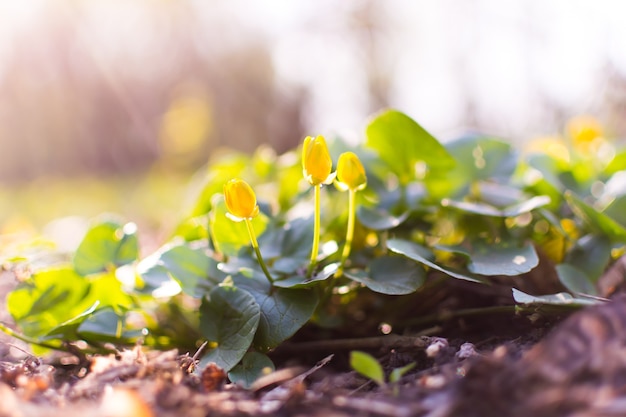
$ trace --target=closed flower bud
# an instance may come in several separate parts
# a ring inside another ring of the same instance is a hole
[[[311,185],[330,184],[334,178],[334,174],[331,173],[332,167],[332,161],[325,140],[323,136],[317,136],[315,139],[309,136],[305,138],[302,155],[303,175]]]
[[[349,189],[355,191],[365,188],[367,181],[365,170],[357,155],[352,152],[345,152],[340,155],[337,167],[337,179],[339,188],[346,190]]]
[[[259,207],[258,207],[255,194],[249,184],[240,179],[232,179],[224,185],[224,194],[226,206],[232,219],[238,221],[248,218],[256,217],[259,213]]]

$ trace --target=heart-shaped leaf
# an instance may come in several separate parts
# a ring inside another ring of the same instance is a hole
[[[129,223],[123,224],[115,220],[105,220],[94,225],[89,229],[74,254],[73,263],[75,271],[81,275],[86,275],[96,273],[103,272],[116,267],[133,262],[137,259],[139,251],[138,246],[138,240],[136,234],[136,227],[134,223]]]
[[[318,302],[318,298],[315,292],[305,289],[272,288],[264,277],[256,275],[250,278],[239,274],[232,277],[236,286],[249,292],[261,308],[259,326],[254,341],[254,345],[257,349],[265,351],[275,347],[290,337],[298,330],[312,317]]]
[[[555,266],[555,268],[560,282],[570,291],[574,293],[579,293],[593,295],[597,295],[597,291],[590,278],[581,270],[570,264],[563,263]]]
[[[360,270],[349,270],[344,273],[348,278],[361,283],[376,292],[391,295],[403,295],[415,292],[424,282],[426,274],[423,267],[403,257],[393,256],[376,258],[370,262],[366,271]]]
[[[465,256],[468,260],[468,270],[472,273],[489,276],[499,275],[516,276],[530,271],[538,265],[538,257],[535,249],[533,243],[527,243],[519,248],[516,243],[503,241],[496,243],[490,243],[478,240],[470,241],[469,247],[461,246],[447,247],[441,246],[437,248],[443,250],[447,250]]]
[[[228,374],[230,381],[245,388],[249,388],[257,379],[274,371],[275,369],[274,364],[268,356],[262,353],[256,352],[247,352],[244,356],[239,364],[234,367]]]
[[[259,324],[260,314],[260,308],[252,295],[246,291],[236,287],[216,287],[208,294],[208,298],[204,298],[200,307],[200,332],[209,341],[215,343],[216,347],[209,351],[203,359],[203,363],[214,362],[228,373],[244,356],[251,344]]]

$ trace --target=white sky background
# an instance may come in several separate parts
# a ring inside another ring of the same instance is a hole
[[[487,0],[384,0],[375,3],[380,14],[381,36],[375,46],[378,68],[389,80],[391,106],[406,112],[438,137],[444,140],[465,129],[476,128],[516,140],[531,135],[553,133],[570,116],[587,112],[602,117],[602,102],[609,88],[607,74],[613,72],[626,79],[626,0],[513,0],[509,1]],[[235,47],[238,42],[263,41],[269,43],[279,85],[312,87],[306,122],[312,132],[327,134],[334,131],[361,130],[371,109],[368,99],[366,73],[362,70],[369,58],[362,44],[347,27],[355,24],[349,15],[363,5],[365,0],[344,1],[322,0],[188,0],[207,40],[224,39],[208,48]],[[143,12],[145,7],[172,6],[172,0],[94,0],[87,3],[92,13],[83,28],[103,47],[94,54],[119,54],[126,57],[125,64],[144,68],[146,78],[155,70],[142,58],[132,59],[140,49],[151,59],[161,59],[149,33],[142,26],[150,27]],[[0,0],[0,78],[3,71],[2,55],[8,50],[20,47],[12,42],[14,33],[35,30],[46,0]],[[546,114],[542,103],[550,103],[563,111],[558,115]],[[472,107],[472,120],[467,121],[467,105]]]

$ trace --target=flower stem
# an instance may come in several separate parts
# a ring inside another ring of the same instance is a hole
[[[274,279],[272,278],[262,257],[256,237],[252,224],[251,219],[247,218],[244,219],[250,238],[251,242],[256,254],[259,263],[262,269],[270,284],[274,284]]]
[[[344,265],[351,252],[351,248],[354,236],[355,223],[356,211],[356,191],[351,189],[349,191],[348,225],[347,226],[346,239],[342,253],[340,265],[336,274],[337,277],[341,276],[343,271]]]
[[[314,237],[310,263],[309,267],[307,271],[307,276],[311,276],[316,264],[317,257],[319,250],[320,226],[320,216],[321,206],[320,202],[321,196],[321,184],[314,185],[315,193],[315,197],[314,232]]]

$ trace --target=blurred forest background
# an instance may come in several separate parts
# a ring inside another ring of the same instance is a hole
[[[383,107],[394,107],[410,115],[442,141],[468,130],[479,130],[510,139],[521,145],[532,136],[560,134],[568,118],[585,113],[597,118],[612,138],[626,137],[626,2],[602,0],[497,1],[493,0],[389,0],[383,1],[277,0],[0,0],[0,233],[40,228],[53,218],[70,215],[92,216],[104,211],[116,211],[157,231],[171,225],[181,207],[188,179],[224,146],[248,152],[263,144],[281,152],[298,145],[306,134],[344,135],[358,141],[367,116]]]

